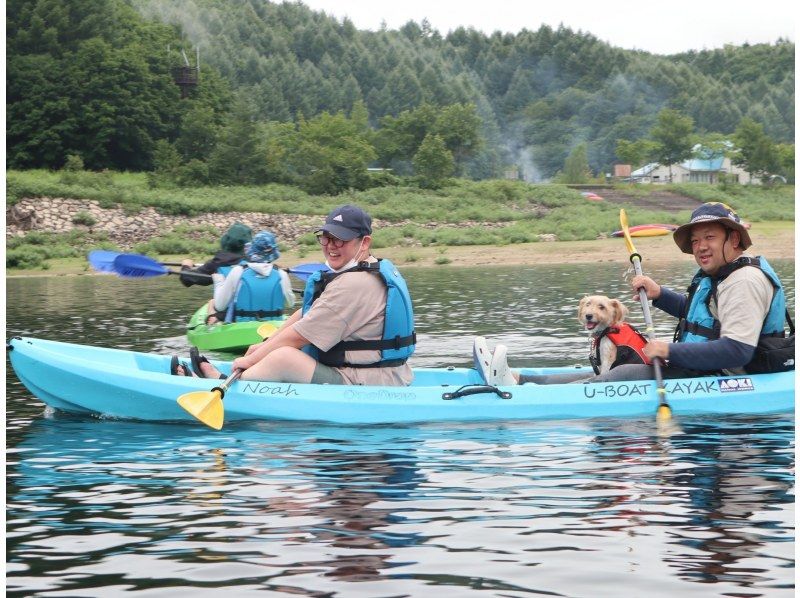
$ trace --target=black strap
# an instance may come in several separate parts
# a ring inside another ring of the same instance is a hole
[[[312,305],[325,289],[327,285],[340,275],[353,272],[362,272],[379,273],[380,269],[380,259],[376,262],[372,262],[362,261],[352,268],[339,272],[321,272],[319,279],[314,284],[312,296]]]
[[[390,339],[342,341],[335,346],[335,349],[348,351],[369,350],[398,350],[404,347],[416,344],[416,334],[414,330],[411,335],[403,337],[397,336]]]
[[[608,329],[605,329],[604,332],[599,335],[592,334],[589,339],[590,343],[590,351],[589,360],[595,374],[600,375],[600,343],[601,337],[605,334]]]
[[[761,269],[761,262],[759,256],[752,257],[750,256],[740,256],[734,260],[720,267],[713,279],[719,282],[725,279],[736,270],[745,266],[752,266]]]
[[[236,317],[252,317],[258,319],[262,319],[276,317],[283,315],[283,310],[272,310],[268,311],[260,310],[256,310],[252,311],[248,310],[238,310],[238,309],[233,312]]]
[[[694,323],[683,320],[680,322],[681,331],[685,331],[700,336],[702,336],[710,340],[715,340],[720,337],[721,325],[718,320],[714,319],[714,324],[712,328],[707,327]]]
[[[442,400],[451,400],[471,395],[489,393],[494,393],[502,399],[512,399],[512,393],[499,390],[496,386],[486,385],[465,385],[453,392],[446,392],[442,394]]]
[[[395,359],[393,360],[386,360],[374,363],[365,364],[361,364],[345,363],[339,366],[334,367],[344,367],[362,369],[368,368],[387,367],[395,367],[403,365],[407,362],[407,359]]]

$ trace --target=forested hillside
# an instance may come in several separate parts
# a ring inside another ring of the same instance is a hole
[[[774,142],[794,143],[794,44],[786,41],[666,56],[616,49],[590,35],[565,28],[488,35],[462,28],[443,36],[425,23],[410,22],[399,30],[363,31],[297,3],[279,4],[255,0],[10,0],[7,4],[7,163],[10,168],[61,167],[69,155],[79,156],[87,167],[178,172],[185,179],[224,181],[235,161],[241,171],[257,171],[252,182],[289,182],[295,177],[329,170],[339,185],[359,186],[356,174],[341,165],[347,160],[393,168],[398,175],[446,169],[450,158],[455,174],[475,178],[499,176],[508,165],[521,168],[529,180],[548,179],[562,168],[572,149],[584,143],[590,169],[603,173],[614,163],[617,140],[645,138],[664,107],[692,118],[695,132],[732,134],[745,116],[760,124]],[[199,46],[201,59],[200,84],[186,100],[171,79],[170,68],[180,65],[180,48],[190,57]],[[354,141],[335,148],[326,160],[311,151],[332,131],[337,131]],[[249,167],[239,145],[251,143],[263,159]],[[328,180],[318,190],[330,191]]]

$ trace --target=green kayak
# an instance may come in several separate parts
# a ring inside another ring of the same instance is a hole
[[[264,337],[258,334],[258,329],[267,322],[273,324],[277,330],[282,324],[286,317],[266,320],[255,320],[242,322],[205,324],[207,313],[207,303],[205,303],[194,313],[187,326],[187,337],[191,344],[202,350],[212,350],[230,352],[243,352],[251,345],[262,341]]]

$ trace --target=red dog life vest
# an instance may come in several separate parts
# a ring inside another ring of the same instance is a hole
[[[651,360],[642,352],[647,340],[636,328],[627,323],[622,323],[617,327],[609,327],[598,335],[591,335],[590,354],[590,362],[596,374],[600,374],[600,341],[606,335],[617,348],[617,355],[615,361],[611,364],[611,368],[624,364],[640,364],[651,365]]]

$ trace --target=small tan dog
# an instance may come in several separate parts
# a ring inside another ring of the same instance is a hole
[[[604,374],[614,367],[626,363],[650,364],[642,349],[647,341],[634,327],[624,321],[629,309],[618,300],[602,295],[585,296],[579,303],[578,319],[586,330],[590,332],[590,360],[596,374]]]

